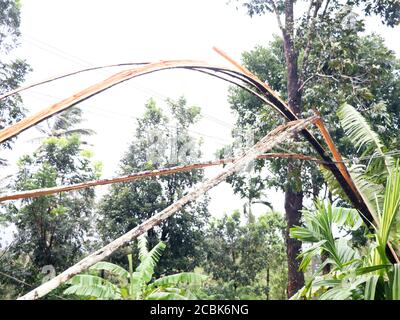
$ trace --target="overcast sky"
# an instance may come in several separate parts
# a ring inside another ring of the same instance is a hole
[[[212,50],[212,46],[218,46],[239,61],[242,51],[251,50],[256,44],[265,45],[271,40],[274,33],[279,33],[273,16],[249,18],[243,9],[237,11],[234,5],[227,5],[227,0],[205,0],[201,1],[181,0],[156,1],[106,0],[22,0],[21,47],[15,53],[26,60],[34,69],[27,77],[27,83],[88,66],[127,62],[153,61],[173,59],[199,59],[221,65],[227,64]],[[204,159],[213,159],[215,150],[231,141],[230,133],[234,122],[227,100],[227,84],[220,80],[193,72],[176,70],[157,73],[135,79],[113,88],[81,104],[87,120],[83,125],[96,131],[97,135],[91,139],[96,158],[104,163],[104,177],[114,176],[117,165],[133,135],[136,117],[142,115],[144,103],[153,96],[161,107],[166,97],[175,99],[184,94],[190,104],[202,107],[203,118],[191,133],[204,139]],[[31,112],[37,111],[88,86],[110,74],[110,70],[81,75],[32,89],[23,94],[24,105]],[[222,184],[211,191],[212,201],[210,207],[212,214],[219,215],[242,207],[242,201],[233,195],[228,184]],[[400,53],[399,42],[394,40],[397,30],[384,28],[375,20],[370,20],[367,29],[381,33],[386,38],[388,47]],[[27,141],[37,134],[31,129],[20,136],[10,157],[17,157],[35,147]],[[271,192],[270,198],[276,210],[283,210],[283,194]],[[261,212],[267,208],[255,205],[256,212]],[[207,175],[214,173],[219,169],[208,169]]]

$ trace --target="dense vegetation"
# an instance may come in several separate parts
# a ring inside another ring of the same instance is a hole
[[[232,212],[210,216],[208,195],[185,206],[178,212],[110,256],[108,260],[96,263],[85,272],[77,275],[48,295],[47,299],[125,299],[129,300],[188,299],[315,299],[400,300],[400,161],[399,157],[400,93],[400,62],[378,34],[365,34],[365,15],[378,15],[387,26],[399,25],[400,7],[393,1],[350,1],[326,0],[306,1],[309,7],[296,18],[293,11],[295,1],[252,0],[240,2],[251,16],[275,13],[282,35],[242,53],[242,64],[287,100],[290,108],[301,117],[307,117],[313,108],[317,108],[341,154],[357,191],[373,216],[372,227],[367,225],[323,163],[283,158],[256,160],[252,166],[227,180],[247,205]],[[14,227],[13,241],[0,249],[0,299],[13,299],[66,269],[90,253],[132,229],[175,202],[206,179],[202,169],[113,184],[101,197],[96,197],[96,190],[92,188],[2,203],[0,209],[0,228]],[[101,178],[102,164],[93,160],[93,152],[85,140],[95,132],[82,126],[82,111],[75,107],[47,120],[47,127],[40,126],[41,138],[35,140],[36,150],[18,159],[16,175],[3,182],[9,191],[19,191],[73,184]],[[147,101],[142,115],[135,120],[135,132],[115,174],[122,175],[200,162],[202,158],[202,141],[191,134],[202,115],[201,107],[189,105],[184,96],[160,105],[153,98]],[[243,88],[231,87],[227,99],[236,117],[236,124],[232,134],[235,142],[215,152],[217,158],[228,158],[236,155],[235,151],[252,144],[285,120]],[[20,8],[19,1],[0,0],[0,50],[1,56],[0,93],[10,91],[21,84],[29,67],[25,61],[5,59],[7,53],[17,45]],[[0,101],[0,129],[12,124],[25,114],[19,95]],[[296,136],[272,151],[313,155],[312,147]],[[274,199],[266,198],[267,190],[275,189],[285,194],[285,212],[273,211]],[[255,203],[264,205],[264,213],[255,216],[252,209]],[[12,141],[2,145],[0,149],[14,147]],[[5,166],[7,159],[0,159],[0,165]]]

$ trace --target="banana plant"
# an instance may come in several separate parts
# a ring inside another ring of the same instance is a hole
[[[118,299],[135,300],[177,300],[196,299],[196,296],[192,293],[191,289],[200,286],[207,278],[207,276],[190,272],[184,272],[166,276],[153,280],[154,270],[166,246],[163,242],[160,242],[148,252],[147,246],[147,237],[144,235],[138,238],[139,259],[141,264],[133,271],[132,255],[128,254],[128,270],[112,263],[103,261],[95,264],[89,270],[90,274],[84,274],[76,275],[67,282],[70,286],[63,293],[66,295],[72,295],[89,299],[120,300]],[[106,272],[108,275],[107,279],[98,275],[101,272]]]

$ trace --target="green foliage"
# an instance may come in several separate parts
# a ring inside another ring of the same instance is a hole
[[[350,140],[354,141],[354,147],[359,151],[363,147],[368,147],[372,148],[377,151],[380,157],[384,155],[383,147],[384,147],[377,133],[373,131],[369,124],[363,116],[353,107],[348,104],[343,104],[339,109],[337,113],[341,124],[347,135]]]
[[[400,65],[393,52],[386,47],[382,38],[377,35],[365,35],[362,17],[355,15],[351,6],[346,6],[336,1],[331,1],[322,15],[322,6],[316,19],[309,46],[308,37],[310,24],[305,15],[300,17],[295,35],[295,46],[298,51],[298,73],[301,81],[302,107],[304,117],[312,107],[316,107],[321,113],[330,133],[343,155],[349,156],[355,153],[356,149],[351,139],[338,124],[339,120],[336,111],[345,102],[352,105],[363,114],[373,130],[380,134],[383,144],[391,145],[395,149],[399,144],[397,132],[400,122],[399,111]],[[255,161],[254,173],[248,178],[249,174],[235,176],[230,180],[235,190],[245,197],[248,189],[252,188],[256,192],[271,187],[286,190],[289,183],[298,189],[302,189],[306,196],[317,197],[324,181],[315,164],[296,162],[295,167],[300,169],[301,184],[295,179],[288,181],[287,170],[288,159],[275,159],[267,161]],[[245,66],[266,82],[284,98],[288,97],[286,91],[287,71],[282,38],[276,37],[266,46],[258,46],[251,50],[242,54],[242,61]],[[258,139],[284,121],[279,115],[267,108],[255,97],[239,88],[231,88],[229,101],[237,116],[237,130],[244,130],[248,126],[257,127],[254,138]],[[250,15],[273,11],[272,2],[264,0],[243,1]],[[308,154],[313,152],[307,144],[290,141],[273,151],[278,152],[287,151]],[[282,10],[284,3],[274,1],[278,10]],[[250,179],[257,179],[259,183],[255,185]],[[363,6],[364,1],[358,1],[357,5]],[[303,61],[307,54],[307,62]],[[263,170],[267,165],[269,170]]]
[[[10,274],[14,275],[32,285],[40,283],[43,276],[41,270],[43,266],[51,265],[57,270],[64,270],[75,262],[85,251],[87,240],[91,235],[93,226],[94,191],[90,189],[25,199],[7,204],[5,216],[8,223],[12,223],[16,229],[13,241],[9,249],[9,254],[2,267],[11,270]],[[82,182],[89,180],[96,179],[98,175],[89,159],[80,155],[81,143],[78,135],[75,134],[67,137],[47,137],[39,149],[31,155],[24,155],[18,162],[18,172],[13,183],[10,185],[10,189],[18,191],[45,188]],[[22,275],[16,268],[11,268],[15,260],[28,259]]]
[[[76,275],[67,282],[70,286],[63,293],[67,295],[73,295],[90,299],[98,299],[117,300],[121,299],[134,300],[171,300],[196,299],[196,296],[191,292],[203,284],[207,277],[200,274],[189,272],[185,272],[166,276],[153,280],[154,273],[154,269],[165,248],[165,244],[160,242],[148,252],[147,246],[147,238],[145,235],[138,238],[138,244],[140,264],[133,273],[132,264],[132,255],[128,255],[129,267],[129,271],[117,265],[107,262],[99,262],[89,268],[90,273],[107,272],[107,276],[103,277],[93,274],[86,274]]]
[[[311,247],[304,250],[301,256],[303,270],[309,266],[312,256],[318,254],[325,254],[326,258],[322,264],[313,274],[311,278],[304,288],[298,292],[297,298],[304,297],[310,298],[316,296],[322,299],[398,299],[398,264],[392,265],[386,251],[388,243],[395,247],[398,256],[399,237],[398,232],[400,197],[400,162],[393,160],[377,133],[372,130],[368,122],[352,107],[344,104],[339,111],[339,116],[347,135],[351,138],[358,149],[363,148],[363,156],[377,157],[377,160],[369,159],[367,166],[350,167],[349,171],[352,176],[358,190],[373,214],[375,233],[366,235],[369,240],[362,246],[355,246],[351,247],[345,238],[334,239],[333,234],[333,210],[331,204],[322,204],[318,201],[315,205],[315,211],[307,211],[303,227],[296,227],[291,230],[291,235],[301,241],[311,243]],[[324,275],[320,273],[329,264],[330,272]],[[343,225],[348,229],[356,227],[347,222]],[[376,161],[382,163],[377,166]]]
[[[394,229],[398,229],[399,220],[396,216],[398,205],[398,162],[395,161],[387,147],[383,143],[381,137],[372,129],[370,125],[360,113],[352,106],[345,104],[340,107],[338,113],[340,121],[346,133],[354,143],[358,150],[363,149],[361,156],[367,159],[367,165],[355,165],[347,168],[361,196],[368,207],[374,218],[375,222],[379,227],[377,234],[381,261],[385,261],[385,249],[386,243],[391,235],[391,240],[395,240],[399,238],[396,232],[390,232]],[[337,190],[337,186],[332,183],[332,177],[326,174],[327,182],[331,187],[331,190]],[[398,246],[397,241],[394,241],[395,246]]]
[[[322,299],[398,299],[398,265],[391,265],[386,251],[386,247],[394,228],[394,223],[399,216],[400,196],[400,163],[397,161],[392,169],[388,171],[387,181],[385,185],[383,202],[376,202],[376,208],[375,233],[368,236],[370,240],[364,247],[358,248],[349,245],[349,241],[342,237],[335,240],[333,222],[338,227],[344,227],[348,230],[353,230],[361,227],[361,220],[356,211],[352,209],[335,208],[329,203],[325,204],[320,202],[315,202],[315,211],[304,211],[304,226],[291,228],[291,236],[304,242],[313,244],[303,251],[299,258],[302,258],[301,268],[305,270],[309,266],[312,259],[316,254],[324,254],[328,257],[313,274],[311,278],[304,288],[298,292],[296,298],[311,298],[316,296]],[[330,272],[324,276],[321,272],[329,264]],[[360,190],[365,193],[365,188]],[[351,216],[347,215],[351,212]]]
[[[225,215],[220,219],[215,219],[211,224],[207,234],[206,257],[202,265],[204,271],[212,275],[213,280],[209,282],[204,291],[211,299],[284,299],[286,284],[286,256],[283,233],[286,225],[279,213],[271,213],[260,216],[257,220],[246,224],[242,224],[240,212],[236,211],[230,216]]]
[[[2,71],[0,75],[0,92],[3,93],[10,91],[18,87],[24,80],[26,73],[30,71],[30,68],[26,62],[20,59],[12,59],[10,54],[13,49],[17,47],[20,34],[19,30],[20,22],[20,8],[17,1],[11,0],[0,0],[0,52],[1,56],[0,67]],[[0,101],[0,117],[2,120],[0,123],[0,130],[11,124],[21,119],[24,115],[24,111],[21,105],[21,98],[17,94],[6,98]],[[2,144],[2,147],[10,148],[11,145],[9,141]]]
[[[304,270],[308,267],[315,256],[324,254],[326,258],[321,264],[312,271],[312,275],[305,285],[292,299],[301,299],[342,300],[349,299],[353,300],[398,299],[398,264],[391,265],[385,253],[386,241],[381,246],[380,234],[387,234],[385,227],[379,226],[375,235],[369,235],[370,241],[365,247],[357,248],[351,244],[351,240],[341,236],[334,238],[335,231],[340,226],[342,232],[352,230],[361,226],[360,218],[354,215],[356,210],[351,209],[335,208],[329,203],[316,202],[314,211],[306,210],[304,216],[305,221],[302,227],[291,228],[291,236],[311,245],[304,250],[299,258],[302,258],[301,268]],[[382,216],[391,215],[391,212],[384,211]],[[322,271],[329,265],[329,272]],[[397,182],[400,187],[400,181]]]
[[[327,1],[319,1],[313,5],[316,6],[324,6],[324,10],[320,17],[322,20],[328,11],[337,10],[344,10],[347,8],[352,8],[358,6],[366,16],[375,15],[382,17],[382,23],[392,27],[397,26],[400,22],[400,5],[398,1],[394,0],[347,0],[345,1],[333,0]],[[274,12],[276,11],[281,14],[285,7],[285,2],[282,0],[275,1],[267,0],[248,0],[242,1],[236,0],[244,6],[250,16],[259,15],[263,15],[269,12]],[[291,1],[294,3],[297,1]]]
[[[167,105],[172,115],[172,119],[168,118],[165,111],[158,107],[152,98],[147,104],[144,115],[137,120],[138,124],[136,133],[128,150],[121,161],[120,174],[127,174],[143,170],[150,170],[197,162],[200,157],[200,143],[190,136],[189,128],[196,123],[200,115],[200,108],[188,105],[183,97],[177,101],[168,100]],[[203,171],[198,170],[151,178],[112,186],[100,202],[99,209],[99,232],[105,242],[115,238],[128,231],[182,197],[187,190],[203,180]],[[190,271],[200,264],[203,255],[202,246],[204,239],[203,229],[209,216],[207,206],[207,196],[203,200],[187,205],[175,215],[148,232],[149,242],[153,246],[161,240],[168,245],[162,259],[158,265],[156,272],[159,274],[175,272]],[[122,263],[121,256],[113,255],[113,261]]]

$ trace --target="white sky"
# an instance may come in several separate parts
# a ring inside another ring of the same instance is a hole
[[[198,59],[222,65],[226,63],[212,50],[212,46],[218,46],[239,62],[242,51],[250,50],[257,44],[266,45],[274,33],[279,33],[273,16],[249,18],[243,10],[237,11],[233,5],[227,5],[227,0],[210,0],[196,1],[192,0],[144,1],[116,0],[22,0],[21,46],[15,53],[20,57],[26,58],[34,70],[28,75],[26,84],[56,75],[90,66],[124,62],[151,61],[174,59]],[[117,165],[133,135],[136,117],[142,115],[144,103],[152,96],[161,106],[165,97],[176,98],[184,94],[190,104],[201,106],[204,117],[194,130],[193,134],[204,138],[204,159],[212,159],[216,149],[231,141],[230,133],[234,122],[227,100],[227,84],[220,80],[188,71],[168,71],[137,78],[109,90],[81,104],[86,120],[84,126],[95,130],[97,134],[92,140],[95,157],[104,163],[104,178],[113,176]],[[77,76],[32,89],[23,94],[24,103],[29,112],[37,111],[109,75],[111,71],[100,71]],[[243,207],[239,196],[234,196],[229,185],[225,183],[211,190],[210,212],[215,216]],[[389,47],[399,53],[400,45],[395,36],[397,31],[384,28],[374,20],[370,20],[367,30],[383,33]],[[35,130],[30,129],[19,137],[9,158],[15,158],[30,151],[34,146],[26,141],[36,135]],[[283,197],[281,193],[270,192],[270,199],[277,210],[283,210]],[[254,205],[255,213],[265,211],[265,207]],[[207,176],[219,169],[208,169]]]

